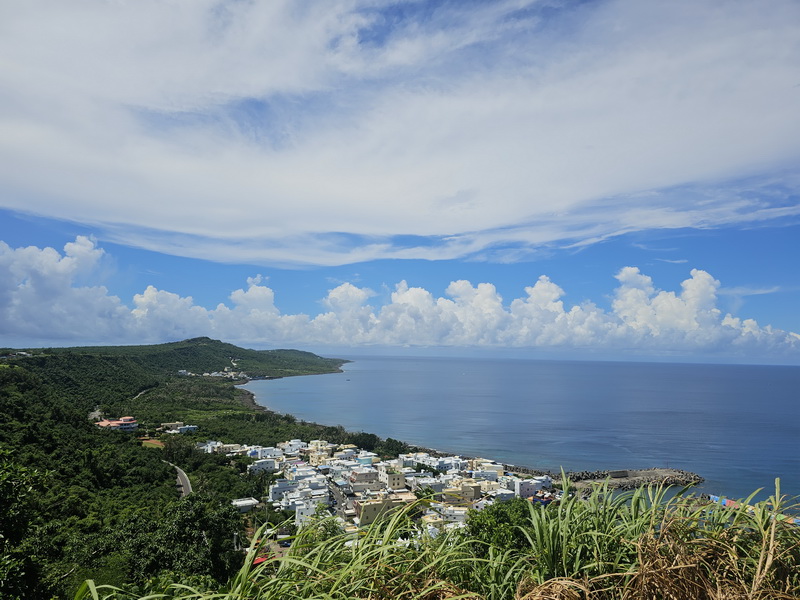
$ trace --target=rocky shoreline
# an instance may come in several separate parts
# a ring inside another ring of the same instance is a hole
[[[236,395],[247,408],[257,411],[265,411],[270,410],[265,407],[258,404],[255,399],[255,394],[249,390],[243,388],[238,385],[234,386],[236,391]]]

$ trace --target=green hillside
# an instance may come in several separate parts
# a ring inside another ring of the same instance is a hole
[[[295,422],[294,418],[266,412],[248,404],[246,394],[225,377],[178,376],[180,369],[202,374],[230,367],[253,376],[282,376],[337,372],[344,361],[293,350],[252,351],[207,338],[198,338],[175,343],[147,346],[4,350],[0,359],[0,598],[29,600],[71,597],[82,581],[90,577],[106,583],[136,585],[162,573],[222,584],[241,566],[241,553],[234,550],[233,536],[244,534],[241,516],[230,504],[231,498],[264,494],[265,480],[241,473],[246,465],[233,465],[223,456],[194,452],[195,438],[166,436],[163,447],[145,446],[132,434],[102,430],[94,425],[88,414],[98,408],[109,418],[135,414],[142,433],[155,430],[161,421],[194,420],[205,436],[228,440],[268,440],[328,433],[350,441],[345,430]],[[193,482],[195,494],[181,499],[175,487],[175,471],[164,459],[184,468]]]
[[[347,360],[324,358],[309,352],[288,349],[262,350],[247,349],[206,337],[199,337],[182,341],[153,345],[53,348],[42,351],[30,350],[31,353],[55,356],[74,355],[101,357],[127,358],[155,371],[173,374],[180,370],[187,370],[198,374],[217,371],[230,367],[254,377],[276,377],[337,372]]]

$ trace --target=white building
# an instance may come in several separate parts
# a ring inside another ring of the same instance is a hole
[[[222,442],[211,440],[206,441],[208,442],[202,443],[197,443],[197,449],[203,452],[210,454],[216,452],[218,447],[222,446]]]
[[[258,459],[269,458],[283,458],[283,453],[280,449],[273,447],[264,447],[257,445],[252,446],[246,446],[246,455],[250,457]]]
[[[293,491],[299,487],[299,483],[300,482],[286,479],[277,479],[269,488],[269,498],[270,502],[279,502],[287,492]]]
[[[242,513],[248,512],[258,505],[259,501],[254,498],[243,498],[239,499],[232,500],[232,505],[238,509]]]
[[[471,477],[476,480],[484,480],[496,482],[498,478],[498,474],[496,470],[478,470],[470,472]]]
[[[428,477],[415,477],[406,479],[410,485],[410,490],[415,491],[427,488],[431,489],[436,493],[441,493],[446,486],[446,482],[440,478]]]
[[[535,492],[544,488],[552,486],[552,481],[550,477],[545,475],[531,478],[529,479],[517,479],[514,483],[514,492],[516,496],[524,498],[532,496]]]
[[[342,460],[354,458],[357,454],[357,449],[348,447],[338,450],[333,453],[333,458]]]
[[[480,510],[497,502],[504,502],[513,499],[515,496],[514,492],[508,489],[502,488],[497,488],[486,493],[484,497],[474,502],[472,506],[475,510]]]
[[[317,469],[305,464],[300,464],[285,469],[284,473],[287,479],[299,481],[317,476],[318,474]]]
[[[288,441],[279,443],[278,446],[286,455],[298,454],[300,450],[308,447],[308,444],[298,439],[294,439]]]
[[[331,505],[330,493],[326,482],[323,477],[321,482],[316,480],[305,480],[295,489],[285,493],[278,504],[281,510],[296,511],[300,507],[313,502],[314,505],[320,504],[328,506]]]
[[[379,461],[378,455],[372,452],[362,450],[353,458],[358,462],[363,465],[370,466],[374,463]]]
[[[422,519],[425,524],[440,526],[449,523],[465,523],[468,513],[469,508],[449,505],[438,503],[433,503]]]
[[[275,460],[274,458],[267,458],[263,459],[257,460],[255,462],[249,465],[247,469],[249,474],[263,473],[261,472],[270,473],[277,472],[281,467],[280,462]]]
[[[319,508],[320,504],[313,500],[306,501],[296,507],[295,512],[295,525],[299,528],[301,528],[314,518]]]

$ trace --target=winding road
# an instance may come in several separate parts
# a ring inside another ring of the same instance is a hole
[[[176,486],[180,489],[181,497],[185,497],[193,492],[191,484],[189,479],[185,472],[178,466],[168,462],[169,461],[163,461],[170,465],[176,470],[177,474]]]

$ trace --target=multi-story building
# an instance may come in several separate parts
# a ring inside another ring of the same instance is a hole
[[[423,523],[427,525],[432,525],[440,528],[449,523],[454,523],[463,524],[466,520],[470,508],[466,507],[455,506],[439,503],[433,503],[428,509],[422,519]]]
[[[306,443],[301,440],[297,439],[293,439],[288,441],[279,443],[277,445],[283,452],[286,455],[297,455],[300,451],[302,449],[307,447],[307,443]]]
[[[247,467],[248,473],[252,474],[261,473],[271,473],[276,472],[281,469],[281,462],[273,458],[266,458],[255,461]]]
[[[133,416],[125,416],[118,419],[105,419],[97,422],[96,426],[107,429],[131,432],[136,430],[138,427],[138,422]]]
[[[353,503],[356,515],[355,520],[360,527],[368,526],[380,518],[383,518],[396,509],[416,501],[416,496],[411,492],[393,493],[384,492],[365,495],[357,499]]]
[[[405,488],[405,478],[404,474],[392,469],[384,469],[386,468],[377,470],[378,481],[384,485],[388,490],[397,490]]]
[[[269,488],[269,495],[268,495],[270,502],[279,502],[287,492],[293,491],[299,487],[299,482],[287,479],[277,479]]]
[[[469,506],[482,496],[481,484],[471,479],[463,479],[460,483],[444,489],[442,492],[442,499],[445,503],[463,506]]]
[[[247,456],[258,459],[263,459],[268,458],[279,459],[283,457],[283,453],[280,449],[273,447],[264,447],[256,445],[247,447]]]
[[[516,496],[524,498],[532,496],[535,492],[544,488],[552,486],[552,481],[550,477],[545,475],[526,479],[517,479],[514,483],[514,492]]]

